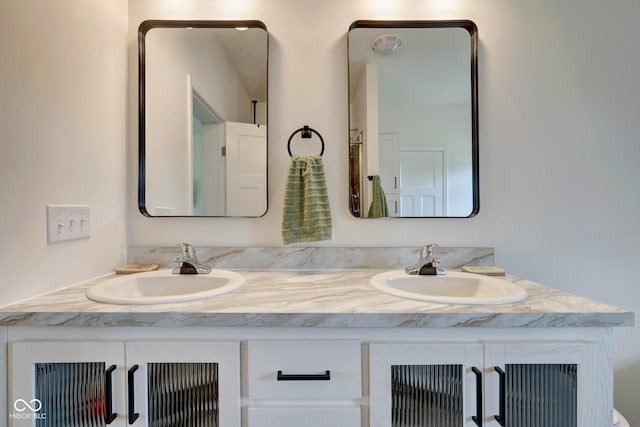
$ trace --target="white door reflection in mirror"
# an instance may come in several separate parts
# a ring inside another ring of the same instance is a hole
[[[266,191],[267,181],[267,172],[266,161],[267,151],[266,126],[234,122],[212,123],[202,123],[194,113],[193,125],[193,150],[192,155],[193,165],[191,181],[192,182],[193,206],[192,215],[197,216],[238,216],[257,217],[266,213],[267,203]]]
[[[447,212],[445,192],[446,163],[446,147],[430,147],[401,145],[400,141],[401,135],[397,133],[381,133],[378,138],[380,159],[379,172],[381,183],[387,200],[389,216],[394,217],[437,217],[446,216]]]
[[[266,212],[267,202],[266,194],[267,174],[267,149],[266,140],[267,126],[228,122],[225,124],[226,134],[226,216],[261,216]]]
[[[417,217],[437,217],[446,216],[444,184],[446,173],[446,163],[445,148],[405,147],[400,150],[400,189],[401,207],[400,216]]]

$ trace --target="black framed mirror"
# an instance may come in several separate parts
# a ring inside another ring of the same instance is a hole
[[[139,75],[139,159],[138,204],[140,212],[147,216],[212,216],[261,217],[267,212],[267,191],[268,31],[261,21],[218,21],[150,20],[140,23],[138,37]]]
[[[350,25],[348,37],[349,111],[349,204],[352,215],[361,218],[394,217],[472,217],[479,212],[478,130],[477,27],[471,20],[430,21],[373,21],[359,20]]]

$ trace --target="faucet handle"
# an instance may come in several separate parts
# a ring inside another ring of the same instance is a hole
[[[187,243],[179,243],[178,245],[181,249],[183,258],[187,258],[196,259],[196,255],[195,250],[191,244]]]
[[[433,259],[434,257],[433,251],[436,246],[438,245],[434,244],[424,245],[421,251],[421,258],[424,259]]]

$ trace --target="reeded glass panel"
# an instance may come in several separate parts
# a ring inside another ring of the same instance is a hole
[[[41,406],[35,413],[39,415],[36,419],[36,427],[92,427],[105,425],[105,363],[82,362],[84,363],[35,363],[35,395]],[[37,406],[37,402],[31,402]]]
[[[170,427],[174,426],[197,427],[217,427],[219,422],[218,409],[218,363],[149,363],[148,368],[148,391],[149,427]]]
[[[462,365],[391,365],[392,402],[392,427],[459,427],[463,425],[463,390]]]
[[[506,376],[506,413],[507,425],[511,427],[577,427],[577,364],[507,364],[505,368]]]

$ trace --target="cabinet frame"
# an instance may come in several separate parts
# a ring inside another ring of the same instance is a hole
[[[8,420],[8,408],[9,410],[8,393],[9,386],[8,375],[8,327],[0,327],[0,420]]]

